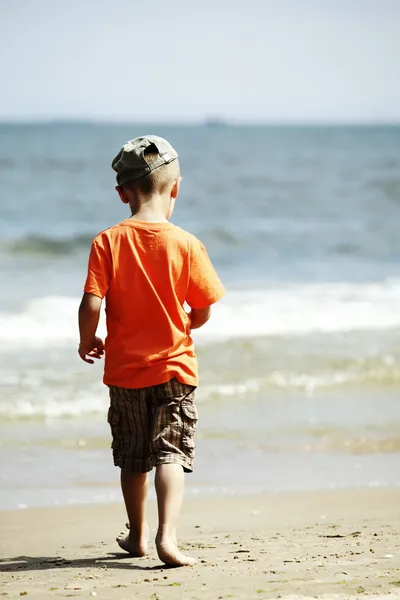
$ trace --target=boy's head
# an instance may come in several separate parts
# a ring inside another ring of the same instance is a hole
[[[180,171],[177,151],[164,139],[157,136],[150,135],[133,139],[125,144],[112,162],[112,167],[117,174],[117,190],[122,201],[127,204],[129,203],[134,215],[144,202],[148,202],[155,198],[165,203],[167,218],[172,214],[174,203],[179,191]]]

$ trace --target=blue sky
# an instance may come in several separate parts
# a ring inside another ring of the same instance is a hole
[[[145,2],[137,0],[70,0],[63,2],[44,0],[0,0],[0,120],[71,118],[117,121],[192,121],[215,115],[238,121],[287,122],[341,122],[400,121],[400,0],[205,0],[198,2],[187,0],[156,0]]]

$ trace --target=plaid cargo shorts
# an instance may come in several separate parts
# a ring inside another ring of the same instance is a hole
[[[110,407],[108,413],[108,422],[111,428],[114,464],[123,470],[133,472],[148,472],[156,465],[168,463],[181,464],[185,472],[192,472],[195,448],[194,437],[198,415],[194,400],[196,388],[180,382],[175,378],[166,383],[140,389],[128,389],[109,385],[110,397]]]

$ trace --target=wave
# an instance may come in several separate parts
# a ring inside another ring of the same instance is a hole
[[[207,326],[193,334],[199,345],[207,345],[226,340],[241,338],[303,336],[317,333],[328,334],[362,331],[383,331],[400,327],[400,280],[389,280],[381,283],[359,284],[335,284],[289,285],[259,290],[228,291],[225,299],[214,307],[212,318]],[[0,352],[12,348],[42,348],[50,341],[58,348],[76,343],[78,298],[56,296],[33,299],[18,313],[0,313]],[[100,333],[105,335],[105,322],[102,314]]]
[[[95,234],[86,234],[74,235],[70,237],[60,238],[51,237],[36,235],[30,235],[12,240],[3,240],[0,244],[0,252],[16,255],[41,255],[48,256],[72,254],[80,250],[88,250]]]
[[[261,357],[257,344],[250,349],[248,340],[243,339],[234,344],[229,342],[215,346],[210,352],[210,346],[206,346],[199,351],[202,368],[202,383],[197,393],[198,402],[203,406],[253,401],[258,398],[262,403],[290,398],[300,402],[306,398],[314,398],[323,401],[332,394],[337,398],[359,397],[361,391],[369,397],[377,397],[378,423],[381,419],[380,398],[393,398],[395,403],[400,382],[400,354],[378,354],[372,357],[341,358],[340,362],[333,354],[321,355],[317,361],[306,346],[301,356],[291,354],[293,349],[291,339],[274,349],[274,343]],[[106,411],[108,399],[107,388],[101,384],[102,365],[98,363],[89,369],[80,363],[75,350],[57,351],[52,343],[46,345],[46,353],[36,351],[23,356],[18,351],[14,358],[11,352],[0,369],[1,394],[0,401],[0,418],[8,420],[29,419],[75,418],[102,414]],[[235,359],[226,350],[229,344]],[[255,366],[251,373],[248,362]],[[340,348],[344,354],[347,348]]]
[[[285,412],[285,397],[296,398],[299,403],[305,398],[317,398],[321,401],[331,402],[330,396],[325,394],[334,392],[336,399],[343,395],[345,399],[350,391],[352,397],[363,389],[377,397],[378,405],[380,396],[396,399],[394,395],[385,396],[385,386],[400,385],[400,367],[394,366],[385,370],[377,368],[375,372],[359,370],[355,372],[338,371],[334,373],[296,373],[283,370],[263,373],[260,377],[248,380],[237,381],[233,383],[228,380],[217,384],[205,383],[205,377],[197,392],[198,407],[212,406],[242,402],[252,401],[256,398],[261,398],[263,403],[280,399]],[[9,374],[8,379],[2,375],[2,397],[0,401],[0,417],[3,421],[24,420],[47,420],[63,418],[79,418],[105,416],[108,406],[108,395],[106,387],[101,383],[101,374],[97,373],[95,382],[85,382],[80,379],[75,379],[70,370],[66,369],[63,377],[59,376],[64,367],[58,370],[58,377],[48,372],[21,375]],[[371,416],[370,427],[374,427],[382,419]],[[388,415],[386,428],[397,425]],[[376,415],[380,414],[378,406]]]
[[[198,392],[199,403],[207,404],[247,401],[259,398],[264,402],[275,398],[318,398],[322,401],[332,393],[335,397],[358,396],[361,390],[367,394],[390,396],[396,394],[400,383],[400,301],[400,284],[394,281],[375,285],[319,286],[289,286],[269,290],[232,292],[215,308],[212,320],[196,337],[203,381]],[[78,336],[76,315],[79,299],[67,297],[48,297],[32,300],[21,313],[0,313],[0,380],[1,384],[0,417],[6,420],[32,419],[73,418],[104,414],[107,406],[107,390],[101,383],[102,367],[100,363],[89,369],[78,360],[76,349]],[[105,335],[104,314],[100,323],[100,334]]]
[[[98,371],[95,377],[96,381],[85,381],[77,377],[67,368],[61,376],[64,366],[56,374],[45,368],[42,373],[33,373],[1,375],[2,383],[2,397],[0,401],[0,417],[3,421],[24,420],[47,420],[63,418],[79,418],[104,416],[108,406],[108,395],[106,387],[101,383],[101,375]],[[297,399],[317,397],[324,401],[327,392],[335,391],[335,398],[341,393],[357,393],[363,388],[371,388],[374,395],[384,392],[383,387],[400,384],[400,367],[393,365],[393,368],[382,369],[377,367],[375,371],[361,370],[354,372],[339,371],[332,373],[297,373],[282,370],[264,373],[258,378],[232,382],[227,379],[224,383],[212,384],[203,381],[197,392],[197,399],[200,407],[236,402],[246,402],[255,398],[262,398],[263,403],[271,399],[275,402],[279,397],[282,401],[282,410],[286,410],[284,399],[287,395]],[[390,417],[386,428],[391,426]]]
[[[260,290],[231,292],[225,301],[216,306],[215,315],[210,328],[205,328],[199,331],[200,337],[212,335],[222,338],[265,335],[274,336],[310,334],[315,332],[326,333],[345,332],[359,330],[381,330],[400,326],[400,280],[388,280],[381,283],[352,284],[348,283],[332,284],[327,283],[315,284],[294,284]]]

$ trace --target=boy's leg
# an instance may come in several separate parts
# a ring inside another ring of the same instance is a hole
[[[184,473],[182,465],[170,463],[172,464],[160,464],[156,466],[155,485],[157,497],[159,525],[156,540],[157,551],[160,559],[166,564],[176,566],[189,566],[196,563],[195,559],[186,555],[179,551],[177,544],[177,527],[182,503],[184,486]]]
[[[128,552],[133,556],[144,556],[147,552],[149,533],[149,528],[146,521],[146,503],[148,487],[148,477],[147,473],[134,473],[127,471],[121,470],[121,486],[125,503],[129,524],[129,530],[120,534],[117,538],[117,542],[122,549]]]
[[[156,467],[155,483],[158,507],[159,525],[156,540],[157,551],[161,560],[167,564],[175,566],[193,565],[196,561],[180,552],[177,545],[177,528],[183,496],[184,482],[184,471],[190,472],[193,468],[194,452],[195,448],[194,437],[197,420],[197,410],[195,404],[195,388],[173,379],[166,383],[153,387],[151,396],[153,415],[153,428],[151,442],[151,447],[153,463]]]
[[[121,388],[114,386],[110,386],[110,406],[108,414],[108,421],[110,425],[113,439],[112,446],[115,465],[121,469],[121,486],[129,522],[129,529],[118,536],[117,541],[120,547],[134,556],[142,556],[147,553],[148,533],[148,528],[145,517],[148,482],[147,472],[151,470],[152,466],[149,441],[151,428],[146,397],[146,390]]]

